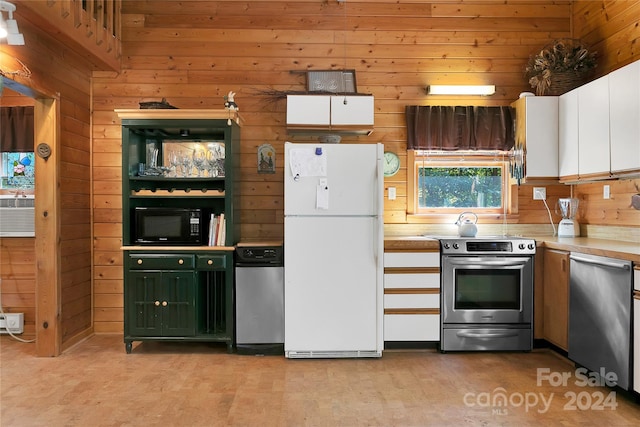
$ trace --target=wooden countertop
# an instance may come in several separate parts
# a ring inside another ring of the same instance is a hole
[[[586,237],[564,238],[549,236],[532,237],[537,243],[538,247],[545,247],[558,250],[604,256],[632,261],[640,266],[640,243],[590,238]],[[419,250],[428,251],[435,251],[439,250],[439,243],[437,239],[428,237],[416,236],[390,236],[385,238],[384,243],[384,250],[402,250],[415,251]]]

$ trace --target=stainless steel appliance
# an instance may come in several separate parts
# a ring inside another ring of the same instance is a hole
[[[236,249],[236,297],[236,345],[238,353],[253,354],[284,354],[284,281],[283,250],[282,246],[245,245],[241,242]]]
[[[493,350],[530,351],[533,345],[533,297],[535,240],[501,236],[495,237],[461,238],[439,238],[441,247],[441,351],[484,351]]]
[[[608,376],[615,372],[617,385],[626,390],[630,388],[631,376],[631,309],[633,294],[633,277],[632,262],[592,255],[571,253],[570,259],[569,327],[568,358],[601,376],[603,369]]]

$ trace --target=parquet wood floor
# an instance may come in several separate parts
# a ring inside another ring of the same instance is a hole
[[[288,360],[281,356],[246,356],[226,353],[225,345],[198,343],[135,343],[132,354],[126,355],[121,335],[96,335],[68,350],[57,358],[37,358],[33,344],[19,343],[6,336],[0,337],[1,403],[0,423],[1,427],[22,426],[492,426],[636,426],[640,424],[640,406],[632,394],[604,387],[589,387],[580,385],[573,364],[550,350],[542,349],[527,353],[440,353],[434,350],[389,350],[379,359]],[[545,368],[552,378],[571,374],[565,385],[553,385],[537,372]],[[603,401],[602,409],[596,408],[600,393],[615,400],[615,408]],[[571,406],[572,394],[576,396],[575,409]],[[499,406],[501,395],[507,399]]]

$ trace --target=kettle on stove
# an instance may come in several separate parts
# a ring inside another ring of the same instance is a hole
[[[477,225],[476,225],[478,218],[476,214],[472,212],[462,212],[455,223],[458,227],[458,233],[460,237],[475,237],[477,232]],[[475,218],[473,220],[468,216],[471,215]]]

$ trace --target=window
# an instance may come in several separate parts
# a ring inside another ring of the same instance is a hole
[[[411,214],[449,214],[472,210],[476,213],[506,213],[509,199],[508,182],[508,156],[506,152],[489,153],[467,152],[460,154],[409,150],[409,192],[408,209]]]

